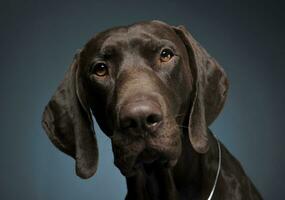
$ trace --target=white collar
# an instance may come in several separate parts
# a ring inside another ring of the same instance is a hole
[[[207,199],[207,200],[211,200],[215,190],[217,183],[217,182],[221,168],[221,151],[220,144],[216,136],[216,135],[213,134],[217,142],[219,154],[218,168],[217,171],[214,184],[210,194],[208,198]]]

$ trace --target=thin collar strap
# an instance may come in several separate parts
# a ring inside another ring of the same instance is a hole
[[[215,134],[213,134],[217,142],[219,156],[218,167],[216,175],[214,184],[210,194],[208,198],[207,199],[207,200],[211,200],[215,190],[217,183],[221,168],[221,150],[220,143]]]

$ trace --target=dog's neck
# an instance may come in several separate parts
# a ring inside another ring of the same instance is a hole
[[[218,152],[216,139],[214,138],[212,134],[209,134],[209,151],[205,154],[199,154],[193,149],[188,138],[183,138],[182,151],[181,155],[176,165],[173,169],[159,168],[155,169],[151,175],[147,175],[142,169],[135,177],[127,178],[128,194],[126,199],[153,200],[159,199],[172,200],[181,199],[181,197],[185,197],[189,199],[199,198],[206,199],[207,196],[200,197],[201,194],[210,194],[213,186],[218,165]],[[181,137],[187,137],[186,133]],[[206,162],[209,164],[204,164]]]
[[[180,158],[177,164],[172,171],[176,187],[178,192],[189,195],[186,199],[207,199],[211,192],[214,186],[217,173],[219,169],[219,148],[217,144],[217,140],[209,129],[208,137],[209,149],[207,153],[203,154],[197,153],[193,148],[188,138],[188,134],[184,134],[183,145],[183,150]],[[203,194],[207,196],[200,197],[200,194]]]

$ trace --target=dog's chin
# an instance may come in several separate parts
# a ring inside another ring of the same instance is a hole
[[[152,162],[139,162],[134,165],[131,169],[127,170],[126,170],[122,167],[123,168],[119,168],[121,173],[126,177],[128,177],[126,178],[134,176],[139,172],[141,172],[147,175],[150,175],[157,170],[161,169],[162,168],[169,169],[175,166],[177,162],[178,158],[174,160],[162,161],[156,160]]]
[[[162,168],[171,168],[175,166],[178,160],[178,157],[176,158],[169,159],[168,159],[163,156],[163,157],[157,153],[153,152],[155,151],[144,151],[138,155],[136,159],[136,160],[132,166],[128,165],[127,167],[123,165],[119,165],[117,166],[121,172],[125,177],[130,177],[135,176],[138,172],[142,172],[147,175],[151,175],[153,172]]]

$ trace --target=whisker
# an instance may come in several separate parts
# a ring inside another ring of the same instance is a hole
[[[171,115],[166,115],[165,118],[174,118],[175,119],[182,116],[185,116],[185,114],[178,114],[173,116]]]
[[[181,128],[185,128],[188,129],[188,126],[178,125],[177,126]]]
[[[186,116],[183,114],[180,114],[175,116],[173,117],[175,118]]]

